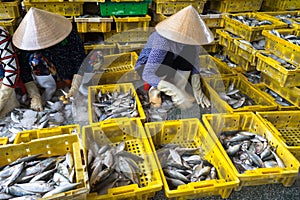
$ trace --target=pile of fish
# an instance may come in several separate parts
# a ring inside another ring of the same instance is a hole
[[[219,95],[221,99],[227,102],[231,107],[235,109],[240,108],[244,106],[255,105],[255,102],[249,97],[245,94],[241,93],[240,90],[235,88],[234,82],[231,82],[228,87],[227,91],[222,91],[218,92]]]
[[[21,131],[51,127],[61,126],[69,124],[73,124],[72,107],[71,103],[65,104],[57,98],[57,100],[52,102],[53,101],[47,101],[43,111],[38,112],[31,109],[24,106],[24,104],[21,104],[21,107],[15,109],[4,118],[0,121],[0,137],[9,137],[9,143],[13,143],[14,140],[17,134]]]
[[[266,88],[265,91],[266,92],[271,96],[274,98],[275,98],[276,103],[277,103],[283,106],[290,106],[294,105],[292,104],[288,101],[272,90],[268,88]]]
[[[22,197],[22,199],[33,199],[44,198],[49,197],[53,195],[71,190],[76,188],[80,183],[74,182],[74,177],[75,171],[73,158],[71,153],[68,153],[64,156],[58,156],[46,158],[39,158],[42,154],[35,155],[27,157],[22,157],[11,163],[5,166],[1,166],[0,177],[0,199],[12,199],[16,197]]]
[[[278,37],[288,41],[294,44],[299,45],[300,45],[300,36],[292,35],[294,34],[289,34],[287,35],[281,34],[276,30],[271,30],[270,32]]]
[[[227,55],[215,54],[214,57],[215,57],[221,60],[221,61],[226,63],[230,68],[234,68],[238,67],[238,65],[229,59]]]
[[[253,71],[247,72],[244,73],[244,74],[247,78],[249,82],[253,83],[254,84],[260,83],[261,81],[261,72],[256,70]]]
[[[135,97],[132,93],[131,89],[126,92],[126,93],[114,91],[115,92],[109,92],[103,93],[101,89],[95,94],[95,102],[92,103],[93,117],[94,117],[96,122],[105,120],[113,118],[126,117],[138,117],[139,115],[137,108]]]
[[[299,21],[298,21],[300,18],[300,16],[297,14],[293,15],[289,14],[279,14],[281,15],[276,15],[275,17],[286,23],[291,26],[292,26],[293,23],[294,22],[295,23],[299,24]],[[293,22],[292,21],[290,20],[293,20]]]
[[[218,178],[217,172],[215,167],[206,160],[202,158],[202,154],[201,148],[188,148],[182,147],[177,144],[167,144],[162,146],[156,151],[163,170],[165,176],[169,186],[172,189],[176,189],[180,185],[187,184],[191,182],[196,182],[214,179]]]
[[[253,170],[257,168],[267,168],[280,167],[285,168],[285,164],[283,162],[276,153],[272,146],[271,147],[266,138],[256,133],[252,132],[245,131],[239,130],[234,131],[226,131],[221,133],[219,138],[226,152],[232,161],[239,173],[243,173],[247,170]]]
[[[265,39],[261,39],[261,40],[250,42],[246,40],[240,40],[238,41],[244,44],[248,45],[257,50],[264,50],[265,48]]]
[[[242,23],[248,25],[246,26],[256,27],[266,25],[271,25],[274,24],[270,21],[268,20],[259,20],[254,17],[250,17],[241,15],[234,16],[232,15],[228,15],[229,17],[230,18],[238,21]]]
[[[138,184],[139,188],[141,185],[139,179],[139,174],[142,172],[138,164],[145,160],[141,157],[136,155],[129,152],[125,150],[126,146],[125,142],[120,142],[115,148],[107,144],[103,146],[99,147],[95,142],[92,148],[88,149],[88,167],[89,181],[91,189],[91,192],[96,192],[100,195],[106,194],[108,189],[110,188],[129,185],[132,184]]]
[[[271,53],[261,52],[259,52],[263,55],[271,58],[277,61],[281,64],[281,66],[285,67],[288,70],[294,70],[298,68],[296,66],[291,64],[287,62],[281,58]]]

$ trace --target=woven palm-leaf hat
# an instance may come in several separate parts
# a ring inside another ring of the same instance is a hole
[[[158,33],[162,36],[168,39],[179,43],[191,45],[203,45],[208,44],[214,41],[214,38],[212,33],[200,16],[194,7],[190,5],[186,7],[164,20],[157,24],[155,28]]]
[[[72,29],[72,23],[65,17],[58,14],[43,10],[31,7],[23,19],[13,35],[13,39],[12,40],[14,45],[18,48],[24,50],[38,50],[50,47],[60,42],[67,37],[70,33]]]

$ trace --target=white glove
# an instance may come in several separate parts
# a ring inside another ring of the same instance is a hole
[[[0,93],[0,111],[5,107],[8,102],[11,102],[9,101],[8,101],[14,91],[14,88],[12,88],[2,84],[1,86]]]
[[[76,74],[74,74],[74,78],[73,76],[71,87],[67,95],[66,94],[66,98],[74,97],[78,94],[79,88],[82,82],[83,78],[83,76]]]
[[[149,101],[153,107],[157,107],[155,108],[161,107],[162,102],[161,95],[160,91],[157,89],[153,87],[151,87],[148,92],[149,100]]]
[[[191,77],[191,83],[193,90],[194,96],[198,104],[200,104],[202,108],[209,107],[211,105],[210,102],[203,92],[201,88],[200,74],[193,74]]]
[[[166,81],[162,80],[158,83],[157,89],[165,93],[166,95],[171,96],[173,103],[181,109],[187,109],[191,107],[195,99],[188,94],[186,92],[179,89],[174,85]]]
[[[36,85],[32,80],[31,82],[29,82],[24,84],[29,95],[31,99],[31,109],[38,111],[42,111],[43,109],[41,96],[39,92],[39,90]]]

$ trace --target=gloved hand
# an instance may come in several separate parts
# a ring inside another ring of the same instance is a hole
[[[0,111],[5,107],[9,99],[14,91],[14,88],[12,88],[2,84],[1,86],[0,93]]]
[[[149,100],[149,101],[153,107],[157,107],[155,108],[161,107],[162,102],[161,95],[160,91],[157,89],[153,87],[151,87],[148,92]]]
[[[39,92],[39,90],[36,85],[32,80],[31,82],[29,82],[24,84],[29,95],[31,99],[31,109],[38,111],[42,111],[43,109],[41,96]]]
[[[191,83],[193,90],[194,96],[198,104],[200,104],[202,108],[209,107],[211,105],[210,102],[203,92],[201,88],[200,74],[193,74],[191,77]]]
[[[179,89],[174,85],[166,81],[162,80],[158,83],[157,89],[160,91],[164,92],[166,95],[171,96],[173,103],[181,109],[186,109],[192,107],[193,101],[194,103],[194,98],[192,97],[184,91],[183,91]]]
[[[71,87],[67,95],[66,94],[66,98],[74,97],[78,94],[79,88],[82,82],[83,78],[83,76],[76,74],[75,73],[72,81]]]

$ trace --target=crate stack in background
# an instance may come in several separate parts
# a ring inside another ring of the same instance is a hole
[[[16,29],[21,18],[22,13],[21,4],[21,0],[16,0],[2,1],[0,0],[0,26],[4,27],[10,34],[13,34]]]
[[[207,9],[217,13],[229,13],[248,12],[254,12],[260,10],[263,2],[263,0],[208,0],[207,3],[206,7]]]

